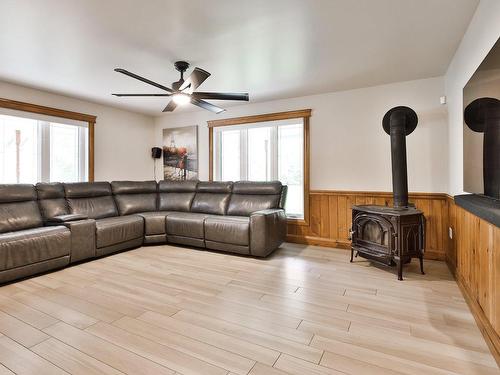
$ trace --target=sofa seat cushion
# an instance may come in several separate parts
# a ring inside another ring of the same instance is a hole
[[[131,215],[129,216],[125,216],[113,217],[96,220],[96,247],[99,248],[110,246],[124,242],[142,237],[144,233],[144,220],[141,216],[135,215]]]
[[[166,231],[167,235],[171,235],[195,238],[202,239],[204,238],[204,221],[206,217],[210,216],[210,215],[199,213],[172,212],[166,216]]]
[[[249,225],[250,221],[249,217],[227,216],[210,216],[205,219],[205,240],[223,243],[247,246],[249,245]]]
[[[143,212],[136,214],[144,218],[145,224],[145,235],[160,235],[166,233],[166,216],[171,212],[167,211],[158,211],[154,212]]]
[[[0,270],[5,270],[28,265],[44,261],[69,255],[71,246],[70,239],[70,232],[65,226],[54,226],[52,227],[42,227],[11,232],[0,234]]]

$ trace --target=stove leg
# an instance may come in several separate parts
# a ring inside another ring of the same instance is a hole
[[[398,273],[398,280],[403,280],[403,262],[400,260],[397,261]]]
[[[422,275],[425,275],[423,267],[423,256],[421,256],[419,257],[420,265],[420,270]]]
[[[350,261],[352,264],[353,260],[354,251],[352,248],[351,251],[351,256]]]

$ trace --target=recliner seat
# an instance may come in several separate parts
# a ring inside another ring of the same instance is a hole
[[[139,246],[143,243],[143,237],[144,229],[143,218],[139,216],[119,216],[119,212],[112,194],[111,184],[107,182],[95,182],[93,183],[76,183],[64,184],[64,188],[70,211],[73,214],[81,214],[95,220],[96,254],[98,256],[104,255],[129,248]],[[138,203],[136,198],[131,204],[122,201],[120,206],[123,212],[135,212],[134,207]]]
[[[67,265],[70,257],[70,232],[65,226],[43,227],[42,217],[38,207],[36,189],[31,185],[0,185],[0,283]]]
[[[30,185],[0,185],[0,283],[67,265],[76,262],[147,244],[162,243],[173,243],[241,254],[264,257],[280,246],[286,235],[286,217],[283,207],[286,195],[286,187],[279,182],[234,182],[162,181],[158,184],[154,181],[116,181],[88,183],[39,183],[34,187]]]

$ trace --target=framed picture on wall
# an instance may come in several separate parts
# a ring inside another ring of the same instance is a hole
[[[198,180],[198,125],[193,126],[172,128],[167,128],[163,129],[163,167],[165,180]]]

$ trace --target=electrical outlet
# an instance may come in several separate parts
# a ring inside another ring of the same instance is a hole
[[[453,230],[450,226],[448,229],[449,238],[452,239],[453,239]]]

